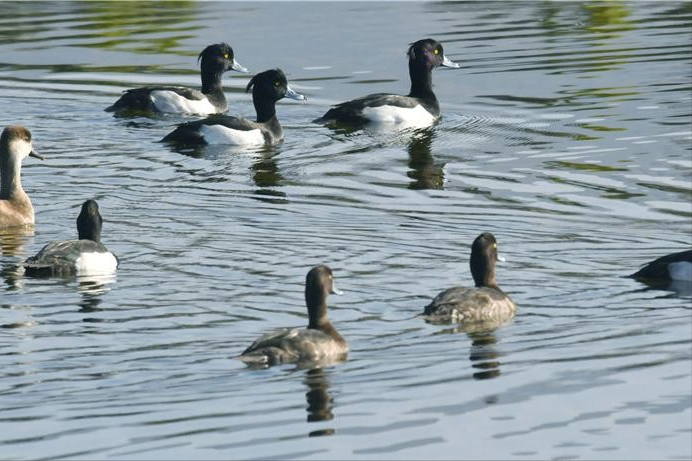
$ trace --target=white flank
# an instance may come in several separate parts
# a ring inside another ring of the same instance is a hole
[[[106,274],[115,272],[117,265],[117,261],[114,255],[109,252],[92,252],[88,253],[82,252],[75,262],[75,267],[78,275],[87,275]]]
[[[671,279],[675,280],[692,281],[692,263],[688,262],[676,262],[668,264],[668,271]]]
[[[387,123],[404,124],[407,126],[427,126],[431,124],[435,121],[435,117],[426,110],[422,105],[418,105],[412,108],[405,108],[394,106],[385,105],[376,107],[368,107],[363,110],[362,115],[373,122],[380,123]]]
[[[265,139],[260,129],[249,130],[247,131],[231,129],[221,125],[201,125],[200,130],[204,139],[207,143],[212,145],[216,144],[229,145],[256,145],[265,143]]]
[[[217,109],[210,103],[206,97],[201,100],[190,100],[183,97],[173,91],[165,90],[152,91],[150,95],[152,102],[159,111],[169,113],[187,113],[205,115],[217,113]]]

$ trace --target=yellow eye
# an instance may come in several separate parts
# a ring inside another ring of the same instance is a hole
[[[329,279],[332,280],[333,278],[333,276],[331,275],[329,275]]]
[[[498,247],[497,243],[494,243],[493,246],[493,248],[497,249]]]
[[[229,55],[230,54],[226,53],[222,56],[226,59],[229,59]]]
[[[433,53],[436,55],[440,54],[439,53],[439,49],[434,49]]]

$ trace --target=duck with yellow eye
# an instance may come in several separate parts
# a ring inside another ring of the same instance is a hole
[[[162,141],[181,146],[218,145],[234,145],[245,146],[266,144],[271,145],[283,141],[283,130],[276,116],[276,103],[283,98],[288,98],[296,100],[307,100],[305,96],[294,91],[288,84],[285,74],[279,69],[272,69],[258,74],[250,80],[246,88],[246,92],[252,91],[253,102],[256,112],[256,120],[252,121],[244,118],[221,115],[210,116],[205,119],[181,124],[173,131],[164,137]]]
[[[128,90],[111,106],[106,111],[115,112],[119,115],[148,115],[152,113],[172,113],[205,115],[222,113],[228,110],[228,105],[222,86],[222,76],[226,71],[231,70],[247,73],[247,69],[238,63],[234,57],[233,49],[227,43],[220,43],[207,46],[199,56],[202,87],[200,91],[190,88],[179,86],[149,86]]]
[[[426,320],[432,323],[457,323],[466,325],[477,324],[486,324],[495,327],[512,318],[516,312],[516,306],[510,297],[499,288],[495,278],[495,263],[502,260],[498,255],[498,246],[495,237],[490,233],[486,232],[478,236],[472,244],[470,262],[470,268],[476,287],[453,287],[438,294],[424,310]]]
[[[391,124],[398,128],[405,127],[421,127],[430,125],[440,117],[440,108],[439,103],[432,89],[432,70],[440,66],[455,68],[460,68],[459,64],[454,63],[445,56],[442,45],[437,40],[427,38],[413,43],[409,48],[407,53],[409,60],[409,72],[411,84],[409,95],[401,95],[382,93],[373,94],[338,104],[333,107],[321,117],[313,122],[333,126],[360,126],[368,123]]]

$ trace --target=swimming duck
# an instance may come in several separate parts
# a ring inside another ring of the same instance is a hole
[[[495,263],[499,260],[497,241],[492,234],[487,232],[478,236],[472,244],[470,262],[470,268],[476,287],[454,287],[446,290],[437,295],[429,305],[425,307],[424,313],[429,321],[436,323],[444,323],[455,322],[459,323],[494,322],[508,320],[516,314],[516,306],[509,296],[498,287],[495,277]]]
[[[24,261],[25,274],[32,276],[63,276],[109,274],[115,271],[118,265],[117,257],[100,243],[102,225],[103,221],[96,201],[91,199],[84,202],[77,220],[78,240],[57,241],[47,244],[34,256]]]
[[[354,125],[361,125],[369,122],[382,123],[392,123],[422,126],[430,125],[440,117],[440,109],[438,101],[432,89],[432,70],[440,66],[459,69],[460,65],[449,60],[444,54],[442,45],[434,39],[427,38],[417,41],[410,46],[407,53],[409,60],[409,72],[411,83],[410,92],[407,96],[383,93],[373,94],[338,104],[325,113],[321,118],[314,120],[315,123],[321,123],[329,125],[339,124]]]
[[[21,164],[23,159],[29,156],[44,160],[33,148],[31,132],[23,126],[6,126],[0,137],[0,228],[34,224],[34,210],[30,199],[23,189],[21,182]]]
[[[676,281],[674,280],[688,281],[692,282],[692,250],[683,251],[663,256],[652,261],[647,264],[638,271],[630,276],[642,280]]]
[[[201,91],[185,87],[175,86],[149,86],[128,90],[112,105],[105,110],[111,112],[138,114],[144,112],[181,113],[205,115],[224,112],[229,108],[222,87],[222,79],[223,73],[229,70],[233,70],[246,73],[247,69],[241,65],[235,60],[232,48],[225,42],[208,46],[199,54],[202,86]]]
[[[328,318],[326,298],[330,294],[342,294],[334,286],[332,270],[324,265],[318,265],[309,271],[306,278],[305,297],[308,310],[309,321],[307,329],[289,328],[280,329],[262,336],[251,345],[237,358],[249,364],[272,365],[291,362],[305,363],[320,362],[337,362],[345,359],[348,352],[348,347],[346,342],[333,326]]]
[[[211,116],[205,119],[181,124],[173,131],[164,137],[161,141],[184,145],[224,144],[229,145],[244,145],[275,144],[283,140],[283,131],[276,116],[275,103],[285,97],[297,100],[306,100],[305,96],[296,92],[290,88],[284,73],[279,69],[272,69],[258,74],[251,79],[246,88],[246,92],[252,91],[253,101],[257,116],[256,121],[224,115]]]

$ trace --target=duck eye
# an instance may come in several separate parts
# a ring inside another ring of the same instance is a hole
[[[495,249],[499,248],[498,247],[497,243],[493,243],[493,248]]]
[[[274,84],[277,88],[278,87],[281,85],[281,82],[277,80],[277,81],[274,82]]]
[[[437,48],[433,50],[433,53],[436,55],[440,54],[439,53],[439,48],[438,50]]]
[[[229,59],[229,55],[230,54],[226,53],[223,55],[224,59]]]

